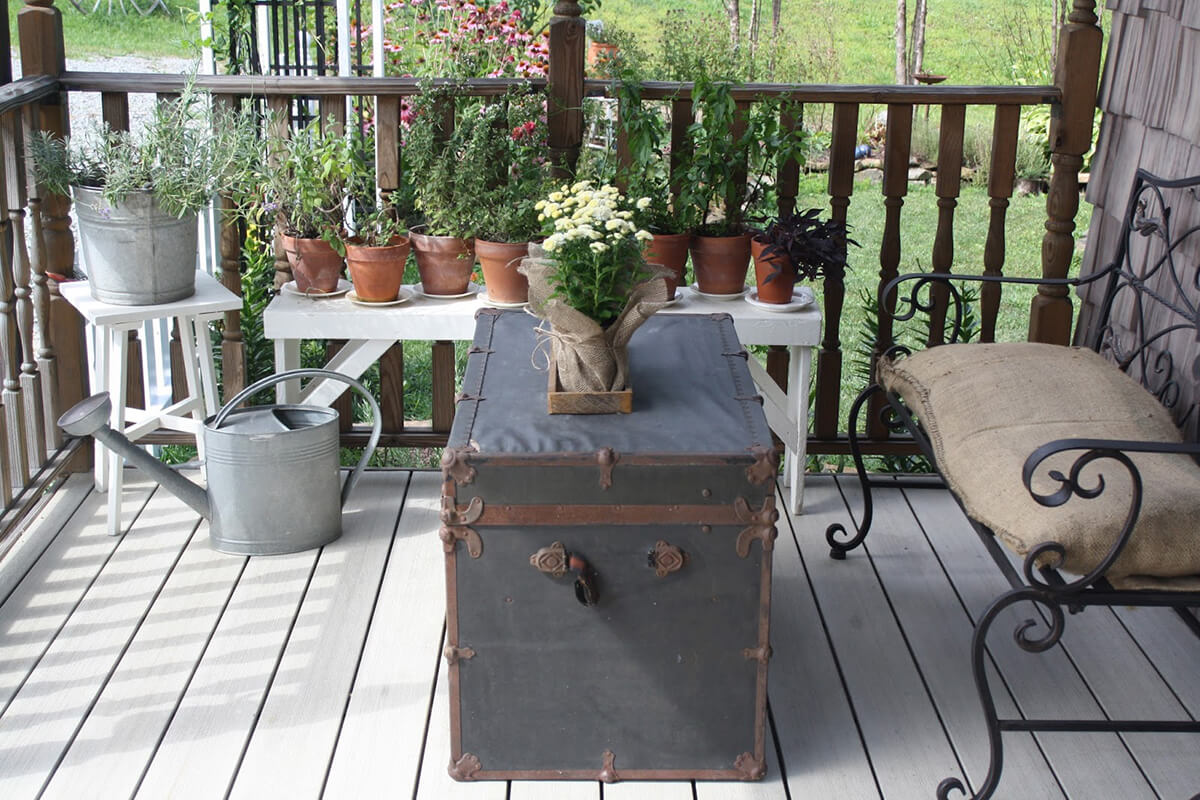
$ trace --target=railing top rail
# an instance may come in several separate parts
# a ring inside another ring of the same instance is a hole
[[[916,104],[1041,105],[1061,100],[1061,90],[1054,86],[919,86],[784,84],[739,84],[732,92],[736,100],[752,100],[761,96],[787,95],[800,101],[881,104],[893,103]],[[195,76],[195,85],[217,93],[260,96],[374,95],[416,95],[426,86],[457,88],[464,94],[482,96],[503,94],[513,88],[543,89],[547,83],[541,79],[475,79],[465,80],[383,77],[224,76]],[[77,91],[153,93],[179,91],[189,79],[186,75],[91,72],[65,72],[59,77],[64,88]],[[648,99],[667,99],[690,96],[692,83],[652,81],[644,83],[643,96]],[[595,97],[611,92],[612,81],[591,79],[585,82],[585,93]]]
[[[61,90],[58,82],[53,76],[29,76],[0,87],[0,114],[49,97]]]

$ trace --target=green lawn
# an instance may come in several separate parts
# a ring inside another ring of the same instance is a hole
[[[150,57],[198,57],[199,23],[193,17],[197,8],[196,0],[164,0],[171,10],[170,16],[158,11],[145,18],[129,8],[130,14],[121,14],[119,0],[113,0],[114,10],[112,14],[107,13],[108,0],[103,0],[97,13],[90,13],[94,0],[79,0],[80,5],[89,12],[85,17],[67,0],[56,0],[55,5],[62,13],[66,54],[72,58],[91,58],[108,56],[135,55]],[[22,0],[8,0],[8,7],[11,41],[14,48],[18,47],[17,14],[25,5]],[[139,0],[139,5],[146,6],[151,0]]]

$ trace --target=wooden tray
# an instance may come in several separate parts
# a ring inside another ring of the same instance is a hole
[[[547,395],[548,414],[606,414],[623,413],[627,414],[632,412],[632,388],[628,387],[622,391],[608,392],[563,392],[559,382],[555,358],[551,357],[550,362]]]

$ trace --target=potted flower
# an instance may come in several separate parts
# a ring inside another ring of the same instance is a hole
[[[615,60],[620,47],[613,34],[613,28],[606,26],[603,20],[595,19],[586,22],[585,31],[588,39],[587,60],[587,67],[591,73],[598,74],[603,73],[610,63]]]
[[[270,136],[265,143],[266,151],[259,165],[260,194],[256,201],[264,211],[275,213],[281,233],[280,240],[295,279],[296,290],[302,293],[328,293],[336,290],[344,268],[344,252],[345,205],[354,173],[353,154],[347,150],[352,146],[344,137],[322,134],[318,120],[286,137]]]
[[[106,128],[85,140],[66,141],[41,131],[31,138],[30,149],[37,181],[54,194],[73,195],[83,257],[93,298],[118,305],[144,305],[171,302],[194,295],[199,213],[246,158],[251,141],[244,128],[232,120],[214,122],[201,97],[188,86],[178,99],[157,103],[144,128],[135,134]]]
[[[493,146],[489,140],[494,134],[491,118],[483,112],[487,107],[472,99],[459,105],[453,96],[438,92],[428,91],[413,99],[411,121],[404,150],[414,182],[414,204],[423,221],[409,231],[423,292],[429,295],[454,296],[464,294],[468,289],[475,258],[472,222],[480,192],[486,181],[480,170]],[[446,137],[442,127],[444,103],[455,110],[453,131]]]
[[[531,245],[531,254],[522,267],[529,279],[530,310],[551,324],[549,336],[552,368],[557,374],[556,383],[564,392],[605,394],[628,392],[628,358],[626,347],[635,330],[667,300],[664,278],[651,276],[642,256],[643,244],[651,235],[635,226],[631,206],[612,185],[595,186],[586,180],[558,189],[537,204],[546,238],[541,245]],[[630,410],[631,406],[602,408],[606,411]]]
[[[461,166],[472,171],[478,184],[475,204],[464,210],[475,241],[475,253],[481,267],[488,300],[498,304],[524,304],[528,298],[528,282],[518,268],[528,251],[528,243],[539,236],[541,225],[535,205],[545,183],[545,152],[546,128],[543,98],[531,95],[510,95],[505,102],[483,106],[479,112],[478,123],[492,131],[492,135],[481,141],[480,148],[469,148],[464,155],[477,157]]]
[[[845,223],[831,219],[822,221],[819,217],[820,210],[815,208],[797,212],[785,212],[753,235],[751,245],[755,266],[758,298],[761,303],[786,304],[792,302],[794,285],[799,280],[812,280],[831,274],[839,274],[845,269],[847,244],[858,244],[848,237]]]
[[[737,137],[731,136],[739,111],[729,83],[712,82],[701,75],[694,84],[693,97],[698,119],[689,128],[689,148],[684,160],[685,172],[679,200],[694,232],[690,253],[699,291],[720,296],[742,294],[750,256],[751,233],[746,224],[755,208],[767,201],[768,176],[773,174],[777,165],[802,156],[805,142],[803,130],[783,131],[779,125],[782,98],[758,98],[746,113],[744,133]],[[752,176],[744,185],[738,178],[748,173]]]

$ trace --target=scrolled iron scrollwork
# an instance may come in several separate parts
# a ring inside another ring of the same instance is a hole
[[[842,523],[834,523],[828,526],[825,533],[826,542],[830,547],[830,556],[835,559],[844,559],[847,553],[862,543],[870,529],[873,516],[873,505],[870,486],[859,442],[858,423],[863,408],[872,396],[882,391],[880,384],[871,384],[855,398],[850,410],[849,441],[851,452],[862,489],[864,506],[862,519],[852,535]]]

